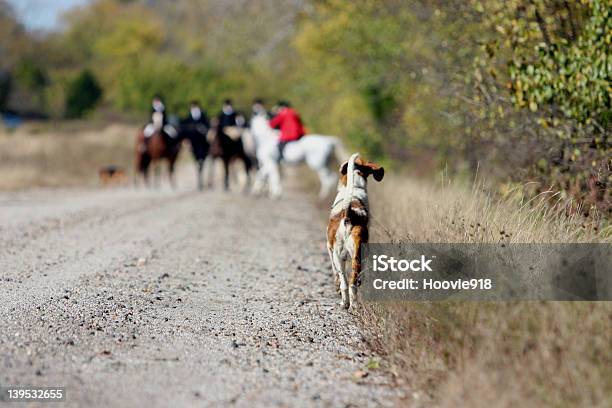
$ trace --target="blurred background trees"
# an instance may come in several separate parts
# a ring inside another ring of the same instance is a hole
[[[63,30],[42,35],[26,32],[4,0],[0,0],[0,109],[35,110],[56,117],[77,117],[92,111],[97,116],[119,111],[123,117],[146,119],[150,98],[155,93],[163,94],[170,112],[183,113],[190,99],[199,99],[210,111],[217,112],[222,98],[231,97],[246,111],[256,95],[272,101],[289,99],[302,112],[309,131],[342,135],[355,148],[376,159],[417,174],[430,174],[442,169],[454,176],[472,177],[480,171],[502,192],[521,188],[531,195],[550,189],[581,204],[585,213],[595,208],[610,215],[611,118],[612,34],[612,0],[357,0],[219,1],[205,0],[96,0],[67,14]]]
[[[86,113],[94,108],[102,96],[102,90],[98,82],[90,70],[84,69],[81,73],[68,83],[66,95],[65,117],[71,119],[83,117]]]
[[[488,147],[475,150],[478,157],[486,154],[502,178],[520,180],[529,179],[535,181],[531,186],[537,193],[548,189],[561,192],[562,197],[573,197],[583,204],[587,214],[589,207],[594,206],[610,215],[610,188],[612,184],[610,131],[611,127],[612,73],[612,2],[608,0],[561,1],[557,0],[514,0],[476,2],[482,33],[479,41],[481,50],[474,61],[474,72],[470,79],[474,87],[472,118],[481,118],[472,137]]]

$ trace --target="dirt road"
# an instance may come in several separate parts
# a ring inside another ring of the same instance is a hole
[[[232,193],[210,192],[198,193],[188,189],[192,183],[183,181],[180,191],[88,190],[50,190],[0,194],[0,385],[66,387],[66,402],[60,406],[136,406],[159,407],[182,406],[393,406],[397,395],[385,373],[372,369],[365,378],[353,375],[375,357],[367,348],[353,318],[338,306],[327,262],[321,222],[309,195],[289,190],[285,198],[277,202]]]

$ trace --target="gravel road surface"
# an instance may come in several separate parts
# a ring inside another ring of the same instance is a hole
[[[293,190],[278,202],[232,193],[191,191],[184,182],[180,191],[90,190],[38,190],[0,194],[0,386],[66,386],[66,401],[41,406],[83,407],[260,406],[395,406],[398,396],[389,376],[380,370],[364,369],[370,360],[378,358],[369,351],[353,317],[338,306],[324,245],[324,227],[310,195]]]

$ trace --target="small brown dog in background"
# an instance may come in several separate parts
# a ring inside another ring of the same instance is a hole
[[[124,168],[119,166],[111,165],[100,167],[98,174],[99,174],[100,183],[104,186],[119,185],[124,185],[127,181],[127,175]]]
[[[340,285],[340,290],[342,297],[342,304],[346,309],[354,305],[361,269],[361,244],[368,243],[368,233],[369,213],[367,189],[367,178],[371,173],[376,181],[381,181],[384,176],[384,168],[375,163],[362,160],[356,152],[341,166],[340,171],[341,176],[338,185],[338,192],[333,204],[327,228],[327,246],[334,274]],[[345,268],[347,261],[351,262],[350,276],[347,277],[347,272]]]

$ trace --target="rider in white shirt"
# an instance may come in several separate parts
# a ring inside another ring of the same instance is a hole
[[[162,131],[169,137],[173,139],[177,137],[178,133],[176,129],[172,125],[168,124],[165,106],[160,96],[156,95],[152,98],[151,121],[145,127],[143,132],[146,140],[158,131]]]

